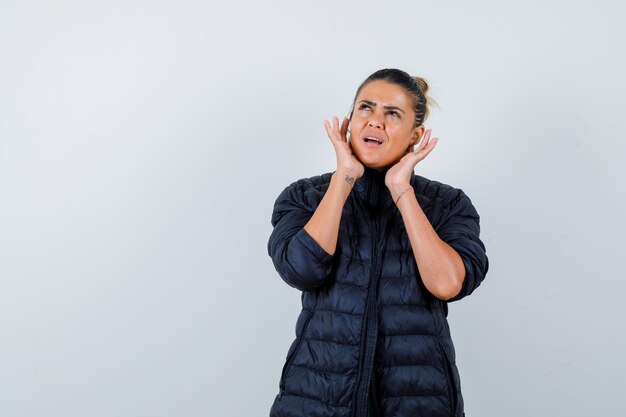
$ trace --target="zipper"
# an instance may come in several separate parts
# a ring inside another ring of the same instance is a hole
[[[361,381],[364,368],[364,361],[363,354],[361,354],[359,363],[359,367],[357,373],[357,379],[355,392],[353,401],[353,405],[350,416],[355,417],[356,415],[356,404],[358,397],[360,381]],[[365,345],[366,347],[365,338],[365,334],[366,334],[365,330],[368,325],[368,317],[366,314],[363,320],[364,321],[362,325],[363,329],[361,333],[361,337],[360,352],[365,352]]]
[[[303,325],[302,333],[298,338],[296,345],[284,364],[282,369],[281,374],[279,385],[279,392],[278,399],[280,400],[285,391],[284,385],[284,381],[286,374],[290,367],[299,349],[301,344],[302,344],[307,327],[310,320],[313,316],[313,312],[309,312],[307,317]]]
[[[374,214],[370,214],[370,218],[372,229],[372,266],[367,296],[365,322],[363,327],[365,329],[361,336],[362,358],[357,378],[355,397],[351,414],[352,417],[366,417],[368,412],[368,406],[369,384],[371,379],[374,355],[376,344],[378,326],[376,302],[376,290],[378,279],[379,271],[377,247],[378,235],[378,224]],[[373,203],[372,206],[377,207],[378,197],[378,186],[368,188],[367,198],[368,202]],[[376,192],[371,200],[370,188],[375,188]],[[368,343],[369,339],[373,339],[373,343]]]
[[[380,417],[381,413],[380,406],[377,400],[378,396],[377,395],[376,388],[375,371],[372,376],[372,382],[371,380],[372,388],[372,401],[374,405],[374,408],[376,416],[374,417]]]

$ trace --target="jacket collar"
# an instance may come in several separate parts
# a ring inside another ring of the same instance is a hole
[[[371,207],[382,207],[387,206],[393,203],[391,195],[385,184],[385,175],[390,167],[379,169],[368,168],[366,165],[363,176],[356,180],[353,189],[357,197]]]

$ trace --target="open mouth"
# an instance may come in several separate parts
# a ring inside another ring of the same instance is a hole
[[[367,147],[376,147],[381,146],[383,142],[381,139],[371,136],[367,136],[363,138],[363,139]]]

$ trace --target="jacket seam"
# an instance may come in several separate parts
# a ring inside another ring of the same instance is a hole
[[[339,375],[344,376],[348,375],[348,372],[341,372],[328,370],[309,366],[300,364],[293,364],[294,367],[298,367],[307,369],[319,372],[336,374]]]
[[[292,396],[305,398],[309,400],[315,401],[326,405],[331,407],[340,408],[350,408],[350,406],[340,405],[327,402],[326,402],[322,400],[298,393],[294,392],[286,391],[283,393],[283,397],[286,396]]]
[[[318,308],[316,308],[315,311],[326,311],[341,314],[354,315],[358,316],[362,316],[364,314],[362,313],[356,313],[346,312],[337,310]]]
[[[431,307],[427,304],[415,303],[392,303],[390,304],[380,304],[379,306],[380,308],[385,307],[392,307],[396,306],[409,307],[423,307],[431,311]]]
[[[302,340],[309,340],[321,342],[325,342],[330,343],[337,344],[354,347],[357,346],[359,346],[359,344],[352,344],[340,342],[329,340],[319,339],[313,338],[307,337],[309,338],[305,338]]]
[[[438,365],[434,365],[431,363],[425,363],[423,364],[409,364],[391,365],[387,365],[381,366],[378,368],[383,369],[387,369],[399,367],[430,367],[438,369],[440,369]]]
[[[385,396],[381,396],[381,400],[386,400],[394,398],[402,398],[409,397],[407,398],[424,397],[439,397],[447,394],[444,392],[440,392],[442,393],[425,393],[421,394],[401,395]]]
[[[384,334],[380,333],[385,337],[389,337],[404,336],[426,336],[436,338],[440,337],[439,336],[435,334],[429,333],[411,333],[391,334]]]
[[[367,286],[357,285],[352,283],[339,280],[335,279],[336,286],[337,285],[345,285],[358,288],[362,288],[366,289],[368,288]]]

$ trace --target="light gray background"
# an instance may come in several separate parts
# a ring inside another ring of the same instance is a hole
[[[397,67],[427,79],[440,106],[426,123],[441,142],[415,172],[463,189],[478,209],[491,266],[486,281],[472,296],[449,307],[468,417],[622,415],[626,344],[623,264],[626,110],[624,1],[425,2],[313,2],[99,1],[0,1],[0,6],[0,416],[267,416],[300,309],[300,293],[283,282],[273,268],[266,248],[274,199],[290,182],[336,169],[334,153],[323,127],[323,119],[347,114],[358,83],[378,68]]]

